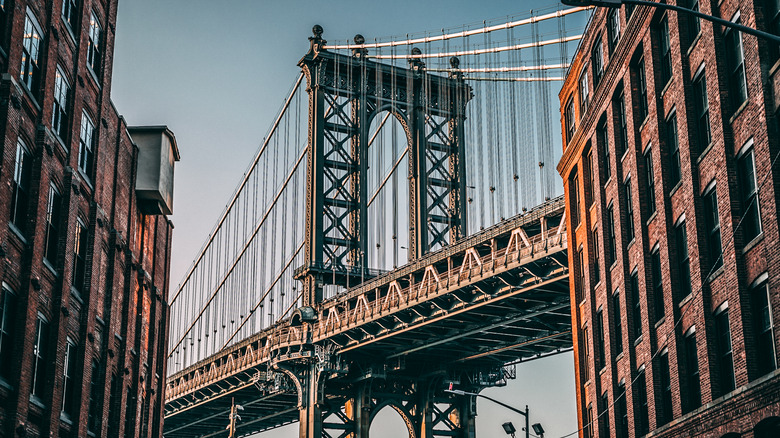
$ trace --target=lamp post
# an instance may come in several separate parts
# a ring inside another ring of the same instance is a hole
[[[502,402],[481,394],[458,390],[445,389],[444,392],[445,392],[457,395],[465,395],[483,398],[524,416],[525,418],[525,437],[530,438],[529,423],[529,410],[527,404],[525,410],[525,411],[520,410]],[[506,423],[502,425],[507,433],[514,436],[514,427],[510,423]],[[509,427],[513,430],[510,434],[508,427]]]
[[[647,6],[679,12],[692,15],[754,36],[780,44],[780,36],[749,27],[727,20],[675,5],[644,0],[561,0],[563,4],[571,6],[597,6],[614,8],[618,8],[625,4]]]

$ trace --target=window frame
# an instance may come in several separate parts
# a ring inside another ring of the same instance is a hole
[[[677,277],[678,291],[676,299],[677,304],[692,293],[691,275],[690,268],[690,253],[688,248],[687,225],[684,213],[675,223],[674,227],[675,249],[675,253],[677,272]]]
[[[633,199],[631,185],[631,175],[629,174],[626,178],[623,185],[625,198],[626,212],[626,230],[628,234],[628,241],[629,243],[634,241],[636,232],[634,222],[634,216]]]
[[[734,113],[749,99],[750,95],[747,84],[744,51],[744,43],[741,32],[731,28],[724,27],[723,34],[724,48],[726,60],[728,93],[731,106],[731,112]],[[737,11],[729,21],[739,24],[741,16],[740,11]]]
[[[78,167],[82,174],[91,182],[94,174],[95,160],[96,155],[95,151],[96,133],[96,126],[94,122],[87,112],[83,110],[80,128],[79,143],[79,148]]]
[[[59,64],[58,64],[55,71],[55,81],[52,118],[52,130],[61,141],[60,143],[68,150],[68,125],[69,117],[68,113],[69,103],[69,98],[71,87],[67,77]]]
[[[702,402],[701,397],[700,369],[698,355],[698,344],[696,338],[696,327],[693,326],[684,334],[683,339],[685,355],[686,378],[685,387],[686,391],[683,409],[685,413],[692,411],[701,406]]]
[[[60,192],[54,184],[50,182],[47,203],[47,209],[45,221],[45,233],[43,257],[52,267],[56,266],[59,241],[59,226],[62,220],[62,204],[63,200]]]
[[[651,250],[651,265],[653,289],[653,295],[655,318],[656,323],[665,317],[665,303],[663,289],[663,279],[660,249],[660,245],[657,243],[653,250]]]
[[[616,357],[622,354],[624,350],[623,347],[623,337],[622,316],[620,298],[620,287],[616,288],[611,297],[612,298],[613,316],[612,318],[613,322],[613,331],[615,343],[613,349]]]
[[[43,394],[46,388],[45,376],[46,374],[46,361],[48,354],[49,332],[49,323],[45,316],[39,312],[36,323],[36,330],[35,341],[33,347],[33,358],[31,384],[31,396],[35,398],[40,402],[43,398]]]
[[[22,46],[22,52],[20,72],[20,82],[31,94],[35,99],[37,97],[41,83],[42,68],[41,63],[41,52],[43,49],[45,35],[39,21],[30,7],[28,6],[26,10]]]
[[[645,162],[645,169],[647,189],[647,195],[649,212],[647,213],[651,216],[656,213],[657,209],[655,190],[655,180],[653,159],[652,152],[652,145],[648,145],[643,155]]]
[[[0,286],[0,357],[0,379],[7,383],[11,378],[12,366],[14,363],[13,357],[14,353],[14,343],[16,331],[14,321],[14,317],[16,313],[17,301],[17,294],[7,283],[3,282]]]
[[[670,170],[670,185],[672,189],[678,186],[682,180],[682,164],[679,140],[679,135],[676,114],[676,110],[673,109],[667,117],[665,122],[667,150],[669,150]]]
[[[78,20],[80,16],[78,11],[79,7],[79,2],[76,0],[63,0],[61,14],[62,21],[66,24],[67,28],[75,35],[78,27]]]
[[[29,215],[30,194],[32,179],[32,166],[33,156],[25,141],[20,136],[17,140],[16,156],[14,164],[14,173],[11,182],[12,187],[11,194],[12,197],[10,206],[11,216],[9,221],[19,233],[24,233],[26,226],[26,221]]]
[[[86,292],[87,288],[85,284],[87,276],[87,265],[86,261],[89,231],[86,223],[79,217],[76,222],[76,230],[74,234],[73,259],[73,268],[71,278],[71,283],[72,289],[79,293]]]
[[[661,81],[661,90],[665,89],[667,85],[671,82],[673,75],[673,68],[671,56],[671,42],[669,28],[668,14],[663,14],[658,23],[659,33],[660,63],[660,73],[658,76]]]
[[[87,41],[88,42],[86,63],[90,70],[94,74],[96,78],[101,78],[102,72],[103,52],[102,54],[101,48],[102,40],[104,35],[103,28],[97,15],[94,10],[91,10]]]
[[[720,394],[724,395],[730,392],[736,388],[736,377],[733,356],[733,345],[730,326],[728,302],[725,302],[714,312],[717,353],[718,357],[717,362],[719,374],[719,384]]]
[[[773,311],[771,297],[768,282],[768,276],[765,272],[751,286],[750,290],[751,306],[753,318],[754,343],[756,346],[756,359],[758,376],[763,376],[777,369],[778,367],[774,330]],[[757,298],[760,293],[761,298]]]
[[[73,417],[73,410],[77,392],[77,386],[76,382],[77,374],[77,361],[78,348],[75,341],[69,336],[66,336],[66,343],[65,356],[63,362],[63,377],[62,398],[61,413],[69,418]]]
[[[705,190],[702,196],[705,220],[705,231],[707,234],[707,240],[708,254],[712,273],[717,270],[723,265],[723,258],[721,228],[719,213],[719,206],[717,196],[717,185],[714,179]]]
[[[641,297],[638,274],[638,269],[634,268],[629,278],[629,285],[631,290],[632,306],[633,332],[633,341],[635,342],[643,336],[643,332],[641,312]]]
[[[751,138],[745,144],[737,155],[737,176],[741,207],[741,216],[744,216],[742,223],[741,229],[745,246],[763,234],[763,228],[761,218],[760,200],[758,194],[758,182],[756,173],[755,158],[755,151],[753,147],[753,139]],[[746,173],[746,168],[742,165],[748,161],[745,161],[749,155],[750,172],[751,176],[749,179]],[[746,230],[745,224],[751,225],[752,229]]]
[[[711,127],[709,117],[709,100],[707,92],[706,73],[706,68],[703,62],[691,82],[694,101],[694,113],[696,117],[696,131],[698,144],[700,153],[704,151],[712,142],[711,133]]]

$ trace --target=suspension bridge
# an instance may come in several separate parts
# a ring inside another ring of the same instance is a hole
[[[301,71],[258,151],[201,250],[170,300],[168,369],[164,433],[166,437],[225,436],[233,402],[244,407],[235,434],[245,436],[298,421],[302,437],[367,436],[373,415],[388,405],[402,415],[410,437],[474,436],[475,403],[442,391],[450,386],[473,391],[507,383],[519,362],[572,349],[564,202],[555,169],[561,151],[555,86],[568,68],[568,53],[579,40],[587,15],[586,8],[540,11],[526,17],[427,34],[368,42],[358,34],[351,42],[328,44],[319,25],[314,27],[308,52],[299,62]]]

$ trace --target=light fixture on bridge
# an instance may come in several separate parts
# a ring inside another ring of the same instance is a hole
[[[515,438],[515,434],[516,430],[512,422],[506,422],[502,424],[502,426],[504,430],[507,435],[511,435],[512,438]]]

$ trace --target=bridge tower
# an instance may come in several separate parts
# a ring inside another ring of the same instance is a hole
[[[298,62],[308,80],[309,114],[305,264],[296,271],[296,279],[303,282],[303,306],[312,306],[322,301],[322,288],[326,283],[348,287],[370,277],[366,264],[367,236],[367,162],[371,121],[380,113],[388,110],[403,126],[408,146],[409,210],[409,260],[415,259],[432,250],[464,237],[466,221],[463,125],[466,105],[473,95],[460,73],[452,73],[447,77],[427,74],[420,58],[410,57],[408,69],[369,60],[365,50],[356,48],[351,56],[326,51],[321,26],[315,25],[310,39],[310,51]],[[356,42],[362,44],[362,36],[357,35]],[[457,58],[450,63],[457,68]],[[412,55],[421,53],[415,48]]]

